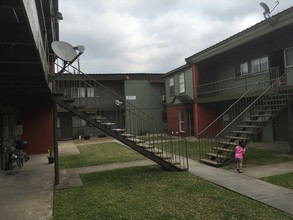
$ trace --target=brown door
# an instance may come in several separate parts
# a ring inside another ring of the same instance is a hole
[[[64,114],[60,115],[60,139],[69,139],[73,138],[72,120],[72,116],[69,114]]]

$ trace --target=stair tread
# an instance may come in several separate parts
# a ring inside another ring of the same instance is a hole
[[[232,149],[227,148],[215,147],[216,148],[212,148],[215,150],[227,152],[234,152],[234,150]]]
[[[127,139],[136,143],[143,143],[146,141],[136,138],[131,137],[127,138]]]
[[[239,143],[225,141],[221,141],[218,143],[226,145],[231,145],[235,146]]]
[[[121,136],[126,137],[135,137],[135,135],[127,133],[123,133],[122,135],[121,133]]]
[[[250,117],[271,117],[275,115],[273,114],[254,114],[250,115]]]
[[[106,123],[101,123],[106,126],[112,125],[115,125],[115,123],[109,122],[104,122]]]
[[[257,132],[251,131],[244,131],[238,130],[234,130],[230,132],[234,133],[247,134],[254,134]]]
[[[125,129],[115,128],[117,129],[112,129],[113,131],[120,132],[125,132],[127,130]]]
[[[200,159],[200,163],[201,162],[215,166],[220,166],[223,164],[216,161],[207,159]]]
[[[148,149],[155,148],[153,146],[143,143],[138,143],[137,146],[139,146],[143,148]]]
[[[243,140],[247,140],[250,138],[245,137],[241,137],[231,136],[226,136],[227,139],[234,139]]]
[[[237,125],[237,127],[246,128],[261,128],[262,126],[251,125],[241,124],[242,125]]]
[[[220,158],[224,158],[223,159],[227,158],[227,156],[215,153],[207,153],[208,157],[209,156]]]

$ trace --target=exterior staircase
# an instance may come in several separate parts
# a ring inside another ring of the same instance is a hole
[[[52,99],[61,107],[67,111],[71,112],[82,119],[103,132],[121,142],[141,154],[155,162],[167,170],[176,171],[183,171],[188,169],[188,159],[185,139],[178,136],[170,136],[164,133],[164,125],[149,116],[149,115],[130,103],[122,97],[104,86],[90,76],[90,74],[84,74],[72,66],[70,67],[74,70],[66,69],[63,74],[70,74],[70,77],[74,78],[73,82],[78,82],[76,85],[88,86],[95,89],[95,94],[99,94],[99,100],[106,100],[112,107],[107,106],[106,102],[99,103],[95,103],[96,107],[94,108],[88,108],[87,103],[81,99],[64,97],[65,88],[59,85],[56,78],[53,83],[54,85]],[[147,131],[146,135],[142,136],[140,131]]]
[[[223,166],[234,160],[234,153],[236,145],[241,141],[244,146],[255,139],[257,135],[259,135],[265,126],[269,123],[286,107],[293,97],[293,88],[285,84],[288,77],[288,75],[293,72],[288,70],[287,72],[277,79],[268,80],[268,77],[265,77],[259,81],[253,86],[224,112],[205,129],[201,132],[199,141],[200,145],[200,161],[207,164],[218,167]],[[222,125],[224,117],[230,116],[231,122],[225,126]],[[269,85],[263,92],[260,92],[264,85]],[[260,94],[257,96],[254,94]]]

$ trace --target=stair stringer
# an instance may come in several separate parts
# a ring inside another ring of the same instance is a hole
[[[153,153],[153,152],[146,150],[142,147],[136,144],[135,142],[128,139],[121,135],[104,125],[96,121],[87,115],[83,112],[77,109],[73,106],[54,96],[52,96],[53,101],[65,109],[73,113],[81,118],[86,121],[90,123],[97,128],[119,141],[128,146],[137,152],[150,159],[161,166],[168,170],[173,171],[180,171],[184,170],[172,163],[167,161]]]

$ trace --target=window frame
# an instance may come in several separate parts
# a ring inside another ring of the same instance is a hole
[[[261,56],[263,57],[259,57],[252,60],[251,60],[250,64],[251,62],[251,74],[255,74],[265,71],[269,69],[269,61],[268,56]],[[263,64],[262,66],[262,60],[263,60],[265,59],[267,64],[266,67],[267,68],[262,68]],[[257,64],[258,69],[256,72],[254,69],[255,65],[253,65],[253,61],[254,62]]]
[[[293,52],[293,47],[289,47],[289,48],[284,49],[284,63],[286,68],[291,67],[293,66],[293,58],[292,60],[292,64],[290,65],[287,64],[287,59],[286,52],[290,50],[292,50]]]
[[[173,96],[175,95],[175,86],[174,77],[173,75],[170,79],[169,77],[169,92],[170,94],[168,95]]]
[[[248,61],[246,61],[241,63],[240,63],[236,65],[235,66],[234,73],[235,77],[238,77],[245,76],[249,74],[249,65]],[[244,73],[242,66],[246,65],[244,66],[246,66],[246,70]]]
[[[182,73],[180,73],[179,76],[179,94],[185,93],[186,92],[185,87],[185,76],[184,72]]]
[[[178,118],[179,128],[179,132],[184,133],[185,131],[185,125],[184,116],[184,112],[183,110],[179,110],[178,113]]]

